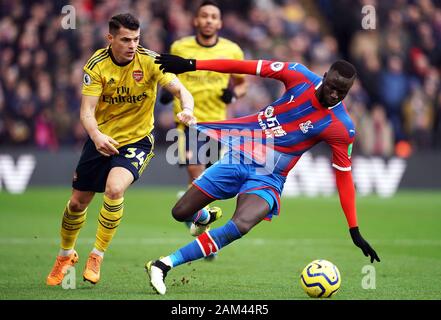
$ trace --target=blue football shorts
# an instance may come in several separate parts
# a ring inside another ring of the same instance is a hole
[[[280,175],[274,174],[263,174],[258,170],[258,166],[254,164],[232,163],[226,163],[223,159],[228,156],[228,152],[222,159],[209,168],[199,177],[192,184],[212,199],[228,199],[240,194],[255,194],[262,198],[269,204],[270,211],[264,220],[271,220],[274,215],[278,215],[280,210],[280,198],[286,178]]]

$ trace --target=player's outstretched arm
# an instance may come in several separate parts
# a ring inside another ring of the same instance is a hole
[[[120,154],[116,147],[119,143],[112,138],[104,134],[99,131],[97,122],[95,116],[95,109],[98,102],[99,98],[98,96],[89,96],[83,95],[80,110],[80,119],[83,126],[91,139],[94,143],[98,152],[105,156],[109,156],[115,154]]]
[[[224,73],[248,74],[255,75],[259,62],[256,60],[240,60],[226,59],[204,60],[186,59],[176,55],[166,54],[161,54],[155,58],[155,64],[159,64],[161,69],[164,73],[167,72],[178,74],[191,71],[202,70],[214,71]]]
[[[194,104],[194,100],[191,94],[179,80],[180,79],[176,78],[169,83],[163,87],[167,90],[180,100],[183,111],[177,114],[178,119],[185,124],[190,126],[191,125],[196,124],[196,119],[193,114]]]
[[[336,182],[339,194],[341,205],[346,217],[350,230],[350,234],[354,244],[361,249],[364,255],[368,257],[369,256],[372,264],[375,260],[380,262],[380,259],[375,251],[365,239],[361,235],[357,224],[357,220],[355,202],[355,189],[352,177],[351,171],[342,171],[335,169],[336,177]]]

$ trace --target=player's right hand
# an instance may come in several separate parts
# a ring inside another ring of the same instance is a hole
[[[376,261],[380,262],[380,259],[375,251],[370,245],[361,235],[357,226],[352,228],[350,228],[350,232],[352,240],[353,240],[354,244],[362,250],[364,255],[367,257],[369,256],[372,264],[373,263],[375,259]]]
[[[104,156],[108,157],[112,155],[119,154],[119,151],[114,147],[120,144],[112,138],[100,132],[98,134],[91,138],[94,143],[96,148],[98,152]]]
[[[159,54],[155,59],[155,63],[160,65],[159,69],[164,73],[168,72],[171,73],[178,74],[190,71],[196,71],[196,59],[185,59],[179,56],[170,54]]]
[[[193,112],[187,109],[182,110],[184,111],[178,113],[177,116],[180,121],[188,126],[189,126],[193,125],[197,123],[197,121],[193,114]]]

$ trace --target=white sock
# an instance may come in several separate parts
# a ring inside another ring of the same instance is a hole
[[[105,256],[104,255],[104,252],[101,251],[95,248],[92,248],[94,249],[90,252],[93,253],[101,257]]]
[[[74,251],[74,249],[70,249],[66,250],[64,249],[60,249],[58,255],[61,256],[67,256],[71,255]]]
[[[173,264],[171,260],[170,256],[166,256],[168,257],[161,258],[160,261],[172,268],[173,266]]]

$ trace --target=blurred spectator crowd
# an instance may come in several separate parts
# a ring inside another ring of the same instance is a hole
[[[381,156],[406,155],[412,151],[441,149],[441,0],[397,0],[393,1],[357,0],[224,0],[219,2],[223,8],[223,27],[221,35],[238,43],[244,51],[247,59],[263,59],[301,62],[318,74],[323,74],[336,59],[345,58],[354,63],[358,71],[358,79],[345,101],[356,124],[358,131],[356,151],[360,154]],[[157,52],[166,52],[174,40],[193,34],[192,18],[199,1],[171,0],[132,0],[12,1],[0,0],[0,146],[33,146],[54,151],[63,146],[79,148],[87,136],[78,118],[81,98],[82,67],[96,49],[106,46],[105,36],[108,31],[108,19],[116,13],[131,12],[141,20],[141,45]],[[269,104],[283,92],[283,87],[277,81],[248,76],[249,89],[245,97],[229,106],[229,117],[243,116],[254,112]],[[163,137],[167,130],[174,127],[171,105],[161,105],[158,101],[155,109],[157,142],[165,143]],[[376,29],[366,30],[362,28],[362,7],[371,4],[376,11]],[[61,10],[67,4],[76,9],[75,29],[63,29],[62,20],[65,16]]]

